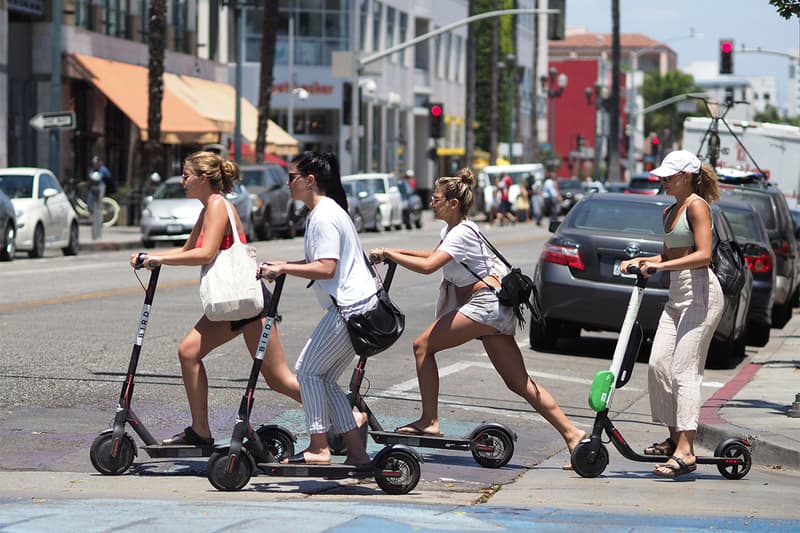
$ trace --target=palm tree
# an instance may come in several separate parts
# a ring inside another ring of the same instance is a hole
[[[260,51],[260,67],[258,113],[257,133],[255,149],[256,162],[262,162],[266,145],[266,131],[270,113],[276,43],[276,27],[279,19],[278,12],[278,0],[264,0],[262,16],[262,37]]]
[[[148,18],[148,49],[149,53],[148,70],[148,136],[145,146],[146,173],[156,171],[164,175],[162,146],[160,140],[161,136],[162,104],[164,90],[163,82],[166,30],[166,0],[151,0]]]
[[[466,125],[465,130],[465,166],[473,167],[475,137],[473,127],[475,120],[476,84],[475,86],[476,70],[476,44],[474,24],[469,24],[467,28],[466,61],[466,100],[465,121]],[[475,0],[469,0],[468,9],[468,16],[470,17],[476,14],[476,4]]]
[[[620,128],[619,114],[620,88],[619,78],[620,70],[620,34],[619,29],[620,23],[619,0],[612,0],[612,78],[611,97],[608,117],[610,121],[609,128],[608,151],[608,172],[607,179],[611,182],[620,182],[620,163],[619,150]]]

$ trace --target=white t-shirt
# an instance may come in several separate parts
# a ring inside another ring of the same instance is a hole
[[[320,304],[325,310],[333,304],[330,297],[334,298],[345,315],[369,310],[373,305],[373,296],[378,292],[373,278],[367,267],[357,232],[348,214],[331,198],[323,197],[316,207],[309,212],[307,216],[304,244],[305,260],[309,262],[324,259],[337,259],[337,265],[334,275],[331,279],[315,280],[312,286]]]
[[[473,272],[482,278],[488,276],[491,270],[493,256],[477,233],[479,231],[476,223],[466,220],[448,230],[446,225],[441,232],[441,242],[438,249],[450,255],[452,261],[446,263],[442,269],[444,279],[459,287],[471,285],[477,281],[476,277],[465,268],[461,263],[465,263]]]

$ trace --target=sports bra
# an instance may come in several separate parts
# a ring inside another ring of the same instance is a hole
[[[676,248],[695,247],[695,243],[693,231],[690,224],[687,213],[689,207],[694,200],[694,198],[683,210],[680,216],[676,221],[672,231],[665,231],[664,240],[664,244],[668,249]],[[669,208],[670,211],[678,205],[673,203]],[[712,230],[713,228],[713,217],[712,219]],[[665,218],[665,226],[666,224],[666,216]],[[708,204],[703,200],[704,203]]]
[[[232,246],[234,242],[233,235],[229,234],[224,235],[220,245],[220,250],[228,249]],[[197,248],[201,247],[204,233],[204,228],[198,236],[195,246]],[[245,233],[239,233],[240,240],[244,243],[247,242]]]

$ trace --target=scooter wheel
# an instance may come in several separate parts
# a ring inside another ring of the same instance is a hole
[[[597,454],[593,459],[590,459],[591,446],[589,441],[581,441],[573,450],[571,456],[571,463],[575,472],[576,472],[582,477],[587,477],[591,478],[599,476],[605,469],[609,462],[609,457],[607,449],[605,445],[601,444]]]
[[[228,471],[229,460],[228,455],[228,449],[213,452],[208,461],[207,473],[210,483],[217,489],[223,491],[237,491],[246,486],[252,476],[253,464],[247,451],[243,449],[239,457],[237,457],[234,465],[232,471]]]
[[[118,475],[122,474],[128,470],[132,464],[136,453],[135,446],[132,438],[126,433],[121,438],[117,452],[116,457],[113,456],[114,442],[113,433],[109,431],[98,435],[93,442],[90,449],[90,459],[92,464],[99,473],[106,475]]]
[[[292,456],[295,452],[293,439],[284,431],[275,427],[262,426],[255,430],[264,447],[269,450],[275,459],[279,462]]]
[[[470,450],[476,462],[480,465],[487,468],[499,468],[507,464],[513,456],[514,450],[514,441],[512,436],[506,431],[500,428],[488,426],[480,429],[470,443]]]
[[[752,463],[751,453],[749,447],[737,440],[723,442],[715,452],[715,456],[722,457],[731,460],[728,462],[718,464],[717,467],[721,475],[726,478],[732,480],[736,480],[741,479],[749,473]]]
[[[414,489],[417,485],[420,478],[421,472],[419,461],[410,452],[403,450],[392,450],[384,457],[378,461],[375,467],[375,481],[382,490],[388,494],[397,495],[406,494]]]

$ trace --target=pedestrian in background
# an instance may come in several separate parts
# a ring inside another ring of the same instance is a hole
[[[650,172],[660,178],[664,192],[675,197],[675,202],[665,209],[662,216],[665,234],[663,254],[650,257],[640,257],[622,262],[621,269],[627,270],[628,265],[637,265],[647,277],[650,270],[670,272],[669,298],[662,313],[652,345],[649,363],[648,386],[653,421],[668,426],[669,438],[644,449],[646,455],[668,455],[670,460],[654,469],[656,476],[677,477],[697,469],[694,446],[699,418],[703,374],[709,346],[724,309],[724,298],[718,279],[711,269],[713,220],[709,203],[719,198],[716,175],[708,164],[702,164],[692,152],[678,150],[667,155],[660,166]]]
[[[587,435],[573,425],[547,390],[530,378],[514,335],[518,324],[512,308],[500,305],[496,291],[501,284],[492,266],[494,257],[480,238],[478,226],[466,217],[473,200],[474,175],[470,169],[462,169],[457,176],[438,178],[430,204],[436,218],[445,222],[440,241],[434,250],[409,250],[389,248],[370,249],[370,257],[380,261],[389,260],[416,273],[431,274],[442,269],[443,280],[435,320],[414,340],[413,347],[423,411],[417,420],[396,428],[397,432],[415,435],[441,435],[438,415],[439,377],[435,356],[438,352],[459,346],[472,339],[480,339],[492,364],[510,390],[523,398],[559,432],[570,451]]]
[[[561,196],[559,192],[554,172],[550,172],[544,182],[542,188],[542,195],[543,205],[542,210],[537,219],[537,225],[541,226],[541,221],[543,217],[557,218],[560,210]]]
[[[246,242],[246,236],[236,209],[231,209],[236,227],[231,228],[224,195],[232,190],[233,183],[239,179],[239,170],[235,163],[224,160],[213,152],[194,152],[184,161],[182,181],[186,197],[199,199],[203,206],[189,238],[183,247],[156,254],[145,254],[144,266],[150,270],[160,265],[203,266],[213,262],[219,250],[230,248],[234,244],[233,231],[237,232],[242,242]],[[165,445],[192,445],[209,446],[213,444],[208,418],[208,379],[202,359],[210,352],[241,334],[252,357],[256,353],[271,295],[264,285],[264,311],[248,319],[233,321],[211,321],[204,314],[179,345],[178,353],[183,380],[191,413],[191,424],[181,432],[161,442]],[[276,326],[272,327],[261,371],[269,387],[300,402],[301,398],[298,381],[287,365]],[[139,254],[133,254],[130,258],[131,266],[135,264]]]
[[[91,159],[89,174],[89,193],[87,199],[87,205],[92,217],[92,239],[96,240],[100,238],[102,233],[103,215],[103,200],[108,186],[112,178],[110,170],[106,167],[99,156],[95,155]]]
[[[405,173],[401,178],[401,179],[406,181],[408,184],[412,193],[416,191],[417,185],[414,177],[415,174],[413,169],[408,169]]]
[[[331,424],[335,433],[342,434],[347,451],[346,463],[359,466],[367,465],[370,460],[358,430],[351,403],[336,381],[356,355],[345,321],[352,315],[372,310],[377,304],[377,287],[366,261],[356,229],[348,214],[346,196],[342,185],[337,157],[331,153],[305,152],[293,159],[289,169],[289,184],[293,199],[302,201],[308,209],[304,242],[305,259],[298,261],[271,261],[261,265],[262,275],[270,281],[283,274],[310,280],[319,303],[327,312],[315,328],[297,360],[296,367],[310,441],[308,448],[287,459],[288,463],[330,464],[331,454],[327,433]]]

